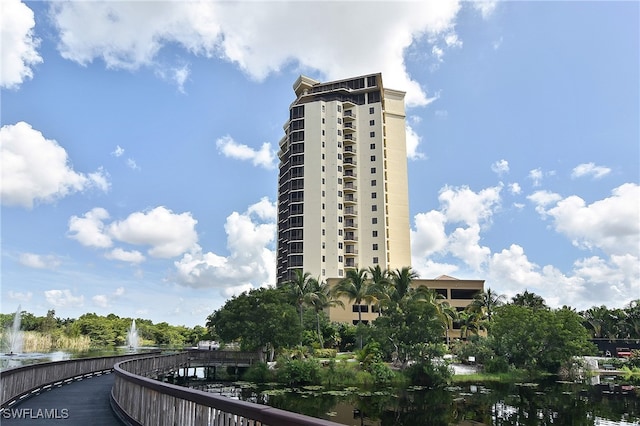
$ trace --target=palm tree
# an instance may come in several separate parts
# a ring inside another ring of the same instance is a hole
[[[505,295],[499,295],[493,291],[489,288],[485,291],[477,294],[474,298],[469,307],[471,311],[478,313],[486,313],[488,322],[491,322],[492,315],[495,310],[495,308],[503,304],[505,300]]]
[[[392,284],[390,278],[390,274],[388,270],[382,270],[380,266],[376,265],[375,267],[370,267],[368,270],[370,277],[371,292],[375,297],[378,309],[378,316],[380,316],[382,311],[382,306],[386,304],[390,301],[390,292],[392,288]]]
[[[528,292],[526,289],[522,294],[518,293],[516,296],[512,297],[512,304],[528,307],[535,309],[548,309],[547,305],[542,297],[532,292]]]
[[[367,270],[355,268],[347,270],[347,276],[343,279],[334,287],[332,291],[335,297],[346,297],[350,304],[353,300],[357,306],[358,304],[358,324],[362,323],[360,303],[364,301],[368,303],[375,299],[372,286],[371,286],[367,276]],[[362,335],[360,338],[360,349],[362,349]]]
[[[344,303],[334,297],[330,289],[330,285],[323,281],[314,292],[307,294],[306,303],[314,309],[316,314],[316,320],[317,330],[320,346],[322,349],[324,345],[322,334],[320,327],[320,312],[328,308],[335,306],[339,306],[344,307]]]
[[[300,315],[300,321],[301,327],[304,327],[303,320],[303,316],[304,306],[309,294],[315,291],[319,287],[318,280],[311,277],[311,274],[307,272],[303,273],[301,269],[295,269],[295,278],[283,284],[286,286],[287,290],[294,300],[298,308]]]
[[[392,282],[394,289],[391,299],[395,302],[398,303],[406,296],[410,289],[413,280],[418,278],[419,276],[417,272],[413,271],[411,267],[403,267],[403,268],[395,270],[391,275]]]

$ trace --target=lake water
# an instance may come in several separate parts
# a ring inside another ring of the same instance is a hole
[[[372,426],[486,425],[640,425],[640,397],[633,391],[627,391],[606,379],[599,385],[549,381],[542,383],[472,385],[454,386],[441,390],[432,390],[416,387],[399,392],[393,389],[365,390],[354,388],[328,390],[315,386],[296,388],[269,387],[262,388],[246,383],[208,385],[211,392],[322,418],[346,425]]]

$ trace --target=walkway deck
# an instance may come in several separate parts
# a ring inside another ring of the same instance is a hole
[[[76,381],[45,391],[38,395],[28,398],[4,412],[0,418],[0,425],[47,425],[84,426],[88,425],[95,426],[121,426],[122,424],[115,415],[110,406],[109,398],[115,375],[111,373],[84,379],[80,381]]]

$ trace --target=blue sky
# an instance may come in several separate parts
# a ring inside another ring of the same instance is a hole
[[[275,209],[277,174],[276,150],[293,96],[292,84],[301,73],[323,81],[382,71],[385,86],[406,91],[409,183],[413,266],[424,279],[442,275],[486,280],[485,286],[510,297],[526,289],[542,295],[550,306],[570,305],[580,310],[596,305],[619,307],[640,296],[640,57],[639,2],[202,2],[26,2],[3,0],[1,99],[2,206],[1,311],[14,312],[17,306],[42,316],[51,308],[61,317],[76,317],[86,312],[136,317],[192,326],[201,323],[233,293],[275,283]]]

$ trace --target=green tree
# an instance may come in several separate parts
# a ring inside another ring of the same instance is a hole
[[[413,280],[419,278],[418,272],[413,271],[411,267],[403,267],[392,272],[391,277],[391,281],[393,285],[393,291],[391,295],[392,302],[399,303],[410,291]]]
[[[379,264],[374,267],[370,267],[368,270],[370,277],[371,292],[374,296],[378,311],[378,316],[382,314],[383,307],[388,305],[391,300],[391,294],[393,289],[390,272],[381,268]]]
[[[528,369],[532,371],[544,371],[557,374],[559,367],[569,362],[574,356],[591,354],[594,350],[593,345],[588,341],[589,337],[587,330],[582,326],[581,316],[569,309],[550,310],[512,304],[508,304],[497,309],[490,332],[491,341],[496,354],[505,358],[508,362],[516,367]]]
[[[522,294],[519,293],[512,297],[512,303],[516,305],[529,307],[536,309],[549,309],[542,297],[532,292],[528,292],[526,289]]]
[[[303,328],[303,315],[305,303],[308,301],[309,295],[315,291],[319,286],[318,280],[312,278],[311,274],[296,268],[294,279],[291,280],[284,283],[283,286],[294,301],[298,309],[300,317],[300,324]]]
[[[366,269],[348,269],[347,272],[346,277],[340,281],[338,283],[332,290],[333,293],[336,298],[345,297],[349,300],[349,303],[354,302],[358,307],[358,325],[362,324],[361,306],[360,305],[363,301],[368,304],[375,299],[374,291],[368,279]],[[362,336],[360,336],[359,343],[359,349],[362,349]]]
[[[210,315],[206,324],[210,333],[219,335],[224,342],[239,341],[242,349],[250,351],[267,350],[270,354],[269,359],[272,360],[276,350],[281,348],[295,345],[301,338],[302,327],[297,320],[297,312],[287,299],[286,289],[278,288],[261,288],[245,292],[227,301],[224,306]]]
[[[344,308],[344,303],[335,297],[331,291],[329,284],[328,285],[325,281],[306,297],[306,303],[313,308],[316,318],[317,333],[320,346],[322,348],[324,347],[323,334],[321,330],[321,321],[320,323],[321,313],[326,309],[336,306],[340,306]]]
[[[489,288],[487,290],[479,293],[475,296],[468,309],[485,314],[489,323],[490,323],[492,318],[493,313],[497,307],[503,305],[505,300],[505,296],[498,294]]]

